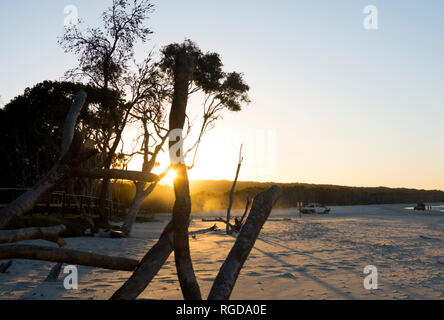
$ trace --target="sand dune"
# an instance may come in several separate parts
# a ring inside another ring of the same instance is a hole
[[[231,299],[444,299],[444,213],[435,212],[421,213],[403,209],[408,205],[372,205],[362,206],[332,207],[331,215],[304,215],[300,220],[295,210],[274,210],[264,227],[237,282]],[[88,267],[79,267],[79,284],[77,290],[66,290],[63,286],[63,273],[56,283],[43,282],[54,263],[22,260],[15,260],[8,273],[0,275],[0,299],[108,299],[117,288],[130,276],[129,272],[105,270]],[[132,239],[66,238],[69,248],[119,256],[136,257],[141,258],[157,238],[169,219],[169,215],[160,215],[160,222],[136,224]],[[212,283],[235,238],[220,231],[190,238],[190,242],[195,271],[204,297],[208,294]],[[182,299],[175,271],[174,258],[172,256],[140,298],[145,299]],[[378,269],[378,290],[366,290],[363,285],[364,275],[363,270],[366,265],[375,265]],[[203,216],[224,216],[224,211],[196,213],[190,227],[191,231],[207,228],[214,223],[200,221]],[[31,243],[49,244],[42,241],[25,241]]]

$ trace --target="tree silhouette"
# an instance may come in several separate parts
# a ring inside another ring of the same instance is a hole
[[[137,90],[132,86],[142,87],[146,79],[142,79],[137,83],[131,82],[132,72],[129,66],[134,56],[134,47],[137,41],[145,42],[153,31],[144,25],[153,9],[153,6],[149,0],[113,0],[112,6],[102,13],[102,28],[88,28],[83,33],[76,24],[66,27],[65,33],[58,43],[68,52],[74,52],[78,57],[78,66],[66,73],[67,77],[76,80],[85,81],[107,92],[112,89],[120,93],[123,98],[127,91],[133,92],[137,91],[141,93],[117,104],[107,100],[103,101],[101,105],[103,116],[102,121],[112,124],[114,131],[112,135],[103,135],[100,140],[102,141],[103,168],[107,170],[111,167],[115,154],[132,109],[134,105],[145,99],[148,93],[142,90]],[[105,208],[105,203],[110,180],[104,179],[102,184],[100,198],[101,225],[108,227],[108,212]]]

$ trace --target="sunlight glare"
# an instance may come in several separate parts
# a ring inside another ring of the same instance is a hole
[[[161,180],[160,184],[168,185],[173,186],[175,177],[176,175],[176,171],[172,169],[170,169],[170,170],[166,176]]]

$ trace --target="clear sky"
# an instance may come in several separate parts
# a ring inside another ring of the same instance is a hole
[[[252,103],[239,113],[228,113],[205,137],[197,159],[196,168],[189,174],[194,179],[233,179],[240,142],[245,144],[245,157],[239,180],[324,183],[358,186],[381,186],[444,189],[444,135],[442,130],[444,93],[444,2],[440,0],[374,0],[212,1],[158,0],[149,24],[155,32],[148,44],[137,48],[137,57],[142,58],[151,47],[159,48],[166,44],[190,38],[204,50],[219,52],[226,69],[243,72],[251,88]],[[101,12],[110,4],[109,0],[18,0],[0,2],[1,60],[0,95],[4,104],[25,88],[45,79],[57,80],[76,63],[75,57],[62,51],[57,44],[57,38],[63,33],[64,7],[72,4],[78,8],[79,15],[87,24],[96,25]],[[368,5],[376,5],[379,15],[377,31],[363,28],[364,8]],[[199,108],[199,101],[191,101],[190,108]]]

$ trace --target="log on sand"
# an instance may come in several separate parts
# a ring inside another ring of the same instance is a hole
[[[57,243],[61,246],[65,244],[63,240],[59,236],[59,234],[67,230],[63,224],[51,227],[35,227],[27,228],[12,230],[0,230],[0,243],[12,243],[27,240],[41,239]]]
[[[81,265],[101,268],[114,270],[133,271],[139,263],[138,260],[120,257],[114,257],[69,249],[30,245],[2,245],[0,248],[0,259],[23,259],[38,260],[54,262],[62,262],[75,265]]]

